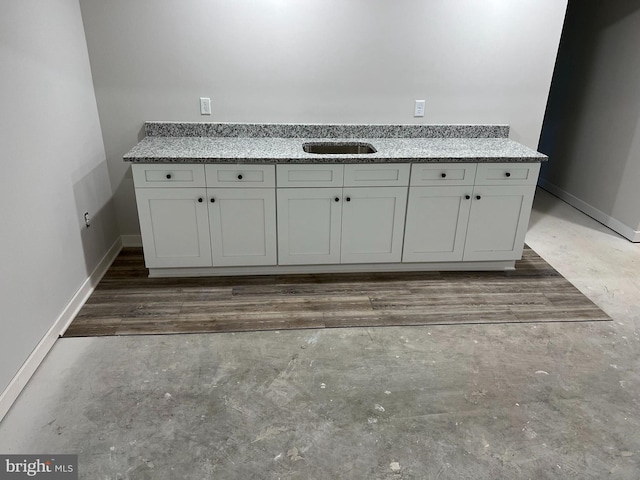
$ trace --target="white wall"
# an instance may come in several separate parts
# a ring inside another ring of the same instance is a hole
[[[537,146],[567,0],[486,0],[482,1],[456,0],[391,1],[387,0],[182,0],[178,2],[150,0],[80,0],[120,230],[124,234],[139,233],[130,172],[120,158],[142,137],[141,131],[144,120],[255,122],[410,123],[510,123],[512,138],[531,147]],[[213,116],[199,116],[198,97],[212,96]],[[425,119],[416,120],[412,117],[414,99],[427,99]]]
[[[0,219],[0,251],[2,255],[0,273],[0,393],[4,390],[86,279],[118,237],[113,209],[110,203],[111,191],[78,0],[0,0]],[[83,228],[82,213],[87,210],[94,216],[94,222],[90,229]]]
[[[605,2],[571,1],[568,13],[540,145],[541,150],[550,156],[550,161],[542,170],[542,185],[605,224],[631,239],[640,240],[640,3],[626,0],[612,0]]]

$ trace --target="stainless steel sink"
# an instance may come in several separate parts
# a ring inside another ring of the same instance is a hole
[[[374,153],[377,151],[371,144],[360,142],[310,142],[303,144],[303,150],[308,153],[319,154],[369,154]]]

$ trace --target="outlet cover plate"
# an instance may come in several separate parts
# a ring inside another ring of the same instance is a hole
[[[207,97],[200,97],[200,111],[201,115],[211,115],[211,99]]]

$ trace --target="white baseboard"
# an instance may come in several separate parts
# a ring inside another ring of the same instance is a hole
[[[119,237],[74,295],[50,328],[27,359],[4,391],[0,395],[0,421],[4,417],[23,389],[53,346],[57,339],[64,333],[115,259],[122,248],[122,241]]]
[[[508,260],[504,261],[468,261],[446,262],[404,263],[354,264],[289,265],[261,266],[215,267],[193,267],[149,268],[149,278],[192,277],[215,276],[262,275],[293,274],[358,273],[413,272],[442,271],[507,271],[514,270],[515,260]]]
[[[589,216],[633,242],[640,242],[640,231],[635,230],[587,203],[575,196],[565,191],[553,184],[542,178],[539,178],[539,186]]]
[[[142,247],[142,242],[141,235],[123,235],[121,236],[122,246],[125,247]]]

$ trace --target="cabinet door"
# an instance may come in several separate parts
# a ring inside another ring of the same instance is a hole
[[[199,267],[212,265],[208,218],[205,188],[136,188],[136,198],[140,222],[145,261],[145,265],[149,268],[180,267]]]
[[[277,265],[276,231],[275,188],[241,188],[237,189],[219,188],[209,188],[207,192],[209,207],[209,220],[213,258],[213,266],[270,265]]]
[[[402,255],[402,244],[407,195],[407,187],[345,187],[343,191],[341,252],[341,263],[363,263],[400,262]]]
[[[479,261],[502,260],[516,260],[521,258],[525,236],[528,226],[529,218],[535,191],[535,186],[476,186],[473,194],[465,247],[464,260]]]
[[[336,264],[340,262],[341,213],[342,209],[342,188],[285,188],[277,190],[277,205],[278,213],[277,217],[278,233],[278,263],[282,265],[301,264]]]
[[[410,187],[405,232],[403,258],[403,262],[462,261],[467,227],[471,202],[472,186],[459,186],[457,187]]]

